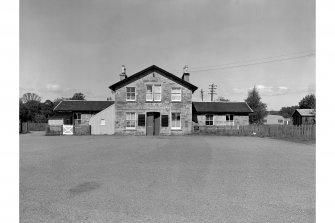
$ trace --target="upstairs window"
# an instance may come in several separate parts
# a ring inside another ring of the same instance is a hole
[[[127,112],[126,115],[126,129],[135,129],[136,127],[136,119],[135,112]]]
[[[181,101],[181,88],[173,87],[171,91],[171,101]]]
[[[208,114],[207,113],[206,118],[205,124],[208,125],[213,125],[213,115],[212,114]]]
[[[135,87],[126,87],[126,101],[135,101],[136,99]]]
[[[105,119],[101,119],[100,121],[100,125],[106,125]]]
[[[146,101],[161,101],[161,85],[147,85],[146,97]]]

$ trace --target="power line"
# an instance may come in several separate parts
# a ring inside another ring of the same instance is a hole
[[[190,71],[195,72],[203,71],[216,70],[226,69],[238,67],[249,66],[253,65],[270,63],[283,61],[292,60],[305,57],[313,56],[315,55],[315,51],[310,50],[312,51],[307,51],[291,54],[284,54],[275,56],[259,58],[258,59],[246,60],[238,62],[224,64],[220,65],[210,66],[196,67],[192,69],[190,69]],[[173,71],[177,71],[177,69]]]
[[[209,70],[220,70],[232,68],[242,67],[254,65],[271,63],[283,61],[293,60],[295,59],[307,57],[315,55],[315,53],[309,53],[311,54],[302,55],[293,57],[281,58],[271,60],[256,62],[251,62],[243,64],[228,64],[224,66],[215,68],[201,69],[191,69],[190,72],[211,71]]]

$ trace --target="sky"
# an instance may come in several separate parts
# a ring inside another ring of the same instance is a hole
[[[190,81],[199,88],[193,95],[193,101],[200,101],[200,89],[205,90],[205,101],[210,101],[209,84],[217,84],[217,96],[222,96],[233,101],[244,101],[249,90],[254,86],[258,88],[263,102],[268,105],[268,110],[278,110],[282,107],[296,105],[306,94],[315,93],[315,0],[214,0],[210,1],[194,0],[172,0],[168,1],[150,0],[129,1],[125,0],[20,0],[20,96],[28,92],[36,93],[44,100],[62,97],[70,97],[77,92],[83,92],[88,100],[105,100],[112,95],[109,86],[119,81],[121,65],[125,65],[129,76],[152,65],[156,65],[176,75],[181,77],[184,65],[189,65]]]

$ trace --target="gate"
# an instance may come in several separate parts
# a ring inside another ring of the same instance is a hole
[[[73,135],[73,125],[63,125],[63,135]]]

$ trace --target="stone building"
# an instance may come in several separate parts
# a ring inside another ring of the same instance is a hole
[[[115,95],[115,134],[130,135],[180,135],[192,133],[192,94],[198,88],[190,83],[190,75],[185,67],[182,77],[180,78],[154,65],[128,77],[124,66],[120,75],[120,81],[114,84],[109,87]]]
[[[253,111],[246,102],[193,102],[193,107],[192,111],[193,115],[193,121],[195,126],[229,126],[236,127],[240,126],[249,125],[249,114],[254,112]]]

